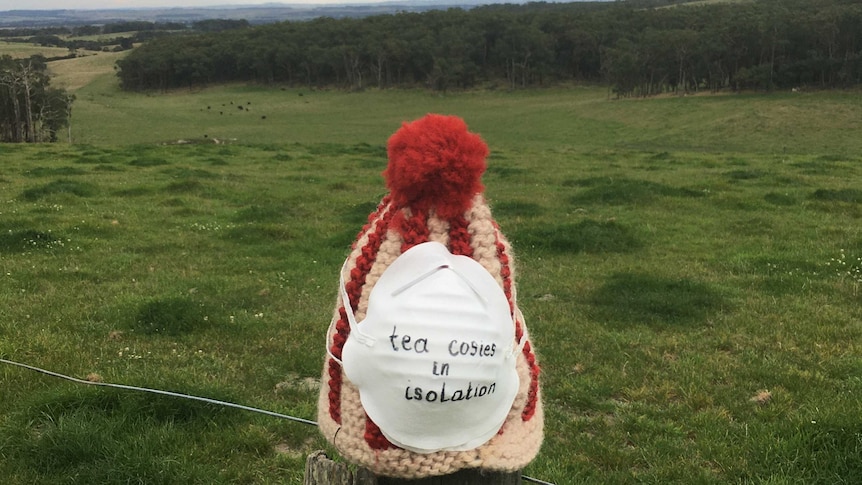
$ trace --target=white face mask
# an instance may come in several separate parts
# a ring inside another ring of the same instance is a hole
[[[415,246],[398,257],[383,273],[370,294],[366,319],[357,323],[349,305],[345,304],[351,330],[342,352],[344,370],[349,380],[358,388],[361,402],[367,414],[390,442],[402,448],[419,453],[430,453],[444,450],[459,451],[477,448],[492,438],[504,422],[520,386],[515,364],[526,337],[516,346],[513,321],[506,296],[492,276],[472,258],[452,255],[441,243],[429,242]],[[343,301],[348,303],[342,271],[341,291]]]

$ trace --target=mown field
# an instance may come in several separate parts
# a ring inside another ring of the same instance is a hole
[[[165,93],[120,93],[112,77],[94,73],[77,87],[70,144],[0,147],[0,356],[75,376],[208,396],[314,420],[325,333],[335,300],[338,270],[356,234],[385,190],[380,174],[386,163],[385,142],[401,123],[430,111],[458,114],[486,139],[492,151],[484,180],[495,217],[516,248],[519,299],[540,356],[547,422],[544,448],[525,474],[554,483],[858,483],[862,478],[862,357],[862,230],[862,99],[857,92],[755,94],[613,101],[602,88],[574,87],[540,91],[431,94],[423,91],[348,92],[233,86]],[[192,401],[79,385],[0,365],[0,474],[6,483],[301,483],[305,454],[326,446],[314,427]]]

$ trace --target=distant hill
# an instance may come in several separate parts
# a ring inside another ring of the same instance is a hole
[[[451,8],[455,7],[468,8],[494,3],[524,3],[519,0],[454,0],[446,1],[418,0],[399,1],[362,4],[324,5],[271,3],[254,6],[238,6],[224,5],[209,7],[159,8],[78,10],[74,9],[46,10],[13,10],[0,12],[0,28],[21,27],[71,26],[112,23],[127,21],[174,22],[187,23],[211,19],[244,19],[254,24],[259,24],[290,20],[306,20],[321,17],[341,18],[346,17],[360,17],[399,12],[418,12]]]

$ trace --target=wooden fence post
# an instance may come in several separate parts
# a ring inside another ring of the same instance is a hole
[[[488,472],[474,469],[462,470],[453,474],[449,475],[411,480],[376,476],[366,469],[360,468],[353,472],[349,469],[348,465],[330,460],[323,451],[316,451],[307,456],[303,485],[521,485],[521,472]]]

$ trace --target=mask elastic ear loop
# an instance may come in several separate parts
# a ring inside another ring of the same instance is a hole
[[[522,352],[528,340],[527,330],[523,315],[520,310],[517,306],[515,306],[514,323],[520,321],[521,323],[522,335],[519,341],[517,347],[513,351],[513,356],[516,356]]]
[[[375,338],[363,333],[360,330],[350,303],[349,295],[347,294],[344,276],[348,261],[346,260],[340,272],[340,288],[342,303],[346,313],[351,332],[350,336],[355,336],[357,340],[364,345],[371,347],[375,342]]]
[[[375,339],[359,330],[350,302],[349,296],[347,293],[344,275],[349,259],[344,262],[340,271],[339,286],[341,304],[344,308],[348,321],[351,330],[350,335],[355,337],[357,341],[369,347],[373,346]],[[343,366],[342,360],[334,356],[331,351],[330,344],[336,321],[334,319],[329,326],[326,335],[326,349],[328,356]]]
[[[328,356],[339,364],[343,366],[342,360],[334,356],[331,350],[330,342],[332,342],[331,338],[335,325],[336,321],[334,319],[329,326],[326,333],[326,342],[325,346]]]

